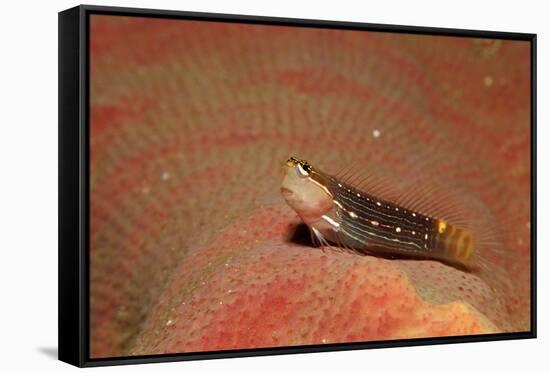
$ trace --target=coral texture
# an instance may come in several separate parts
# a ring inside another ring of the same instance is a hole
[[[91,195],[91,357],[330,343],[486,333],[529,329],[529,281],[530,105],[529,44],[525,42],[384,33],[105,16],[91,17],[90,191]],[[511,274],[513,288],[500,302],[482,277],[433,261],[384,259],[328,249],[321,250],[294,238],[299,219],[280,196],[281,164],[290,155],[297,155],[334,172],[349,164],[379,168],[397,180],[412,180],[425,185],[435,182],[457,195],[465,209],[486,211],[500,229],[501,265]]]

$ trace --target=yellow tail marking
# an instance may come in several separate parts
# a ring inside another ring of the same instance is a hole
[[[452,244],[455,248],[456,258],[461,257],[463,254],[463,248],[461,244],[460,246],[460,238],[463,232],[463,230],[459,228],[455,228],[454,233],[451,238],[452,242]]]
[[[445,246],[453,256],[457,256],[458,255],[457,250],[456,243],[453,239],[453,236],[456,230],[456,228],[452,225],[448,225],[449,229],[445,231]]]
[[[468,260],[472,256],[474,248],[473,237],[470,231],[465,229],[455,227],[453,224],[450,224],[443,220],[437,220],[435,224],[438,234],[436,238],[437,242],[440,242],[448,255],[463,262]]]
[[[464,230],[461,236],[460,244],[463,248],[462,256],[466,261],[470,258],[473,253],[473,238],[471,233],[465,230]]]

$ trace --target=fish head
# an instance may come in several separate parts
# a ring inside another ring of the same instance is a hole
[[[326,185],[327,185],[326,176],[317,170],[306,161],[294,157],[290,157],[283,166],[284,177],[281,187],[281,192],[287,203],[302,219],[306,224],[310,224],[319,220],[322,216],[330,211],[333,207],[333,197]]]

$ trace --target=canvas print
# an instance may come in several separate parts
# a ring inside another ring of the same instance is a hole
[[[531,71],[529,41],[279,25],[91,14],[89,30],[90,115],[89,120],[89,188],[90,358],[318,345],[530,331]]]

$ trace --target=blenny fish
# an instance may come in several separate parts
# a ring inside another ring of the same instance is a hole
[[[288,204],[299,216],[308,227],[313,238],[323,246],[336,246],[367,254],[378,254],[383,256],[428,259],[436,260],[468,270],[479,269],[502,278],[501,273],[492,265],[495,254],[494,248],[500,247],[487,235],[479,235],[474,223],[469,227],[467,221],[463,223],[459,217],[452,221],[446,218],[415,209],[411,195],[393,200],[383,198],[371,191],[360,189],[343,178],[327,174],[303,160],[291,156],[284,165],[284,178],[281,188],[282,194]]]

